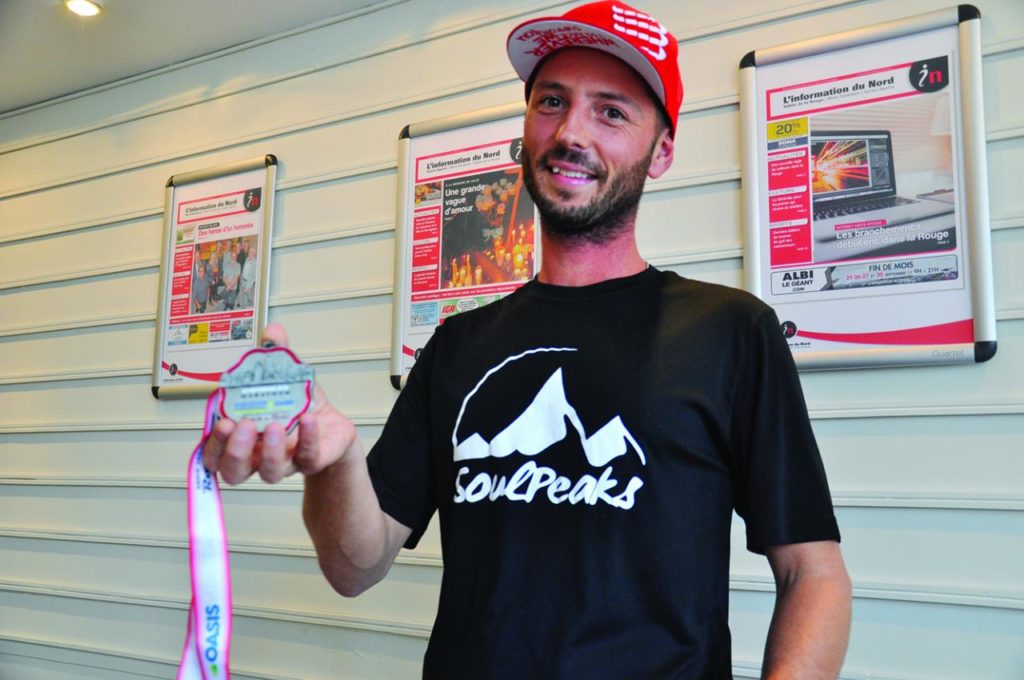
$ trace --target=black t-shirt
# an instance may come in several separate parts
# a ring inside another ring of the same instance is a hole
[[[426,345],[369,459],[371,477],[384,511],[414,531],[406,547],[414,547],[436,509],[439,513],[444,567],[439,609],[425,659],[424,677],[446,680],[516,678],[731,678],[731,644],[728,626],[728,577],[731,515],[734,508],[746,521],[748,548],[760,552],[769,545],[839,538],[829,494],[792,358],[772,309],[743,291],[689,280],[651,268],[637,275],[572,289],[531,282],[506,299],[448,320]]]

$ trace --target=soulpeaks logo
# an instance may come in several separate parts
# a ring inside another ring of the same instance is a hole
[[[507,425],[489,440],[476,431],[459,440],[464,415],[484,407],[482,401],[494,409],[501,409],[502,387],[494,383],[517,384],[516,369],[543,355],[575,352],[576,348],[538,348],[509,357],[488,371],[464,399],[452,435],[455,463],[463,463],[456,472],[454,503],[469,503],[508,501],[530,503],[605,505],[627,510],[633,507],[636,495],[645,482],[638,476],[619,477],[612,463],[632,452],[645,467],[646,456],[634,437],[618,415],[591,433],[587,432],[576,409],[566,396],[563,367],[556,366],[522,411],[510,417]],[[585,459],[587,472],[581,474],[559,470],[544,464],[544,455],[557,447]],[[528,459],[516,468],[503,473],[485,469],[490,461]]]

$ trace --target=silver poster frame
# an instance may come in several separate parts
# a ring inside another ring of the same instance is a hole
[[[233,365],[243,353],[256,346],[267,322],[267,317],[275,190],[278,159],[272,153],[262,156],[172,175],[165,184],[161,259],[151,391],[156,399],[175,399],[204,398],[217,388],[219,373]],[[245,338],[243,347],[237,340],[229,352],[217,347],[193,350],[198,353],[216,351],[223,356],[217,359],[215,367],[202,373],[200,378],[177,378],[177,382],[168,385],[168,373],[165,369],[170,312],[171,284],[173,276],[175,247],[174,243],[177,221],[174,214],[175,199],[179,192],[202,190],[216,191],[216,187],[228,183],[237,176],[251,173],[257,170],[265,171],[259,185],[263,195],[258,210],[261,217],[257,245],[258,271],[253,302],[253,312],[250,337]]]
[[[901,43],[926,32],[956,27],[958,37],[950,72],[958,74],[956,81],[951,74],[951,99],[959,105],[958,115],[953,115],[952,136],[962,162],[954,167],[959,181],[954,190],[963,194],[958,210],[968,272],[963,281],[969,288],[970,313],[973,326],[973,342],[906,344],[889,348],[845,346],[833,351],[799,351],[794,347],[794,357],[799,369],[823,369],[988,361],[995,353],[997,345],[993,281],[983,102],[980,12],[972,5],[961,6],[778,46],[751,51],[740,62],[740,112],[742,136],[742,184],[744,236],[744,287],[756,295],[765,297],[766,267],[764,263],[771,246],[766,222],[768,190],[761,171],[766,164],[767,147],[759,133],[767,127],[770,106],[759,86],[764,70],[790,64],[806,70],[839,51],[886,41],[886,49],[893,49],[893,64],[899,63]],[[900,309],[881,309],[892,297],[878,296],[878,314],[900,315]]]

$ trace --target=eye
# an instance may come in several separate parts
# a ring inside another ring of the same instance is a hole
[[[610,106],[604,109],[603,113],[606,118],[616,121],[625,120],[626,116],[624,112],[620,109],[616,107]]]
[[[553,109],[561,108],[563,106],[563,102],[561,98],[555,95],[544,95],[539,98],[539,104],[542,108]]]

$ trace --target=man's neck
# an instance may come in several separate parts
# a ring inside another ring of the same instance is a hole
[[[553,285],[578,287],[641,273],[648,266],[638,251],[633,230],[628,229],[609,242],[596,244],[585,241],[567,241],[563,239],[552,238],[542,231],[542,267],[537,277],[540,282]]]

